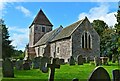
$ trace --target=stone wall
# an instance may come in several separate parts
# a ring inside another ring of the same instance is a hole
[[[58,41],[54,43],[51,43],[50,48],[51,46],[51,52],[50,50],[51,57],[54,57],[54,53],[56,58],[61,58],[65,59],[66,63],[69,57],[70,57],[72,52],[71,47],[71,40],[69,39],[64,39],[59,41]]]
[[[43,46],[36,47],[35,50],[36,51],[36,55],[40,56],[44,56],[43,55],[45,52],[46,45],[41,45]]]
[[[72,35],[71,39],[72,37],[72,54],[76,59],[78,55],[81,54],[84,56],[82,57],[89,56],[92,58],[94,57],[92,56],[99,56],[100,52],[100,38],[98,34],[87,19],[83,21],[83,24],[82,24],[76,29]],[[86,31],[90,33],[91,35],[92,40],[91,38],[92,41],[91,44],[92,42],[92,48],[90,49],[83,49],[82,46],[82,38],[81,40],[82,36],[82,33],[83,35],[84,31]]]

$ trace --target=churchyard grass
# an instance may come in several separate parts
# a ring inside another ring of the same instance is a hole
[[[84,80],[88,79],[88,76],[89,78],[91,72],[94,70],[95,66],[96,65],[91,65],[87,63],[83,65],[75,65],[71,66],[67,64],[65,65],[61,65],[60,69],[56,69],[55,72],[55,81],[57,81],[61,79],[67,80],[68,81],[72,81],[73,78],[76,78]],[[38,69],[32,69],[30,70],[16,70],[14,71],[15,77],[16,78],[3,78],[3,80],[1,81],[21,81],[20,79],[22,79],[22,81],[27,81],[28,81],[29,78],[29,81],[45,81],[43,80],[48,81],[47,78],[48,80],[49,73],[43,73]],[[115,64],[109,63],[111,65],[107,66],[104,65],[103,67],[106,69],[112,79],[112,70],[114,69],[118,69],[117,63]]]

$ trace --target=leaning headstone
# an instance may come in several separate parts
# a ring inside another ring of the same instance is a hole
[[[112,63],[115,63],[116,59],[116,57],[113,53],[112,58]]]
[[[83,65],[83,59],[82,55],[79,55],[77,59],[78,66],[79,65]]]
[[[30,70],[30,64],[28,60],[25,60],[24,64],[23,65],[23,69],[26,70]]]
[[[48,81],[54,81],[55,68],[58,68],[59,70],[60,66],[60,65],[55,64],[57,63],[56,60],[58,59],[54,58],[53,59],[52,64],[47,64],[47,67],[50,68],[50,72],[49,79]]]
[[[114,70],[112,71],[113,75],[113,81],[120,81],[120,70]]]
[[[71,65],[75,65],[75,61],[73,56],[71,56],[69,60],[69,64]]]
[[[47,64],[48,64],[50,59],[47,57],[42,57],[41,60],[40,69],[43,73],[47,73],[48,71]]]
[[[14,70],[13,65],[10,59],[5,59],[5,61],[3,61],[2,69],[3,77],[14,77]]]
[[[35,57],[33,61],[33,69],[39,69],[40,67],[41,58],[37,57]]]
[[[91,74],[88,80],[89,81],[111,81],[110,78],[110,77],[107,71],[102,67],[99,67],[95,68],[95,69]]]
[[[22,59],[18,59],[16,62],[15,66],[17,70],[22,70],[23,68],[23,60]]]

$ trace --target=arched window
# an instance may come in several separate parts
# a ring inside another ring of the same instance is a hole
[[[82,47],[83,49],[85,44],[84,43],[84,35],[82,35]]]
[[[82,43],[82,48],[88,49],[92,49],[92,38],[90,34],[90,33],[85,31],[82,35],[82,41],[81,39]]]
[[[89,44],[88,45],[89,49],[92,49],[92,39],[90,34],[88,37],[88,40]]]
[[[85,32],[85,48],[89,47],[88,46],[88,39],[87,32]]]

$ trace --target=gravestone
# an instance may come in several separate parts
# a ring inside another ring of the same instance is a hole
[[[30,70],[30,64],[29,60],[25,60],[24,64],[23,65],[23,69],[26,70]]]
[[[75,61],[73,56],[71,56],[69,60],[69,64],[71,65],[75,65]]]
[[[40,69],[43,73],[47,73],[48,71],[47,65],[50,61],[51,60],[47,57],[43,57],[42,56],[40,65]]]
[[[60,59],[60,65],[64,65],[65,64],[64,59]]]
[[[115,63],[116,59],[116,57],[113,53],[112,58],[112,63]]]
[[[33,61],[33,69],[39,69],[40,67],[41,57],[35,57]]]
[[[86,63],[86,58],[85,57],[81,58],[83,59],[83,63]]]
[[[120,70],[116,70],[118,69],[112,71],[113,77],[113,81],[120,81]]]
[[[108,57],[100,57],[101,61],[102,59],[102,64],[104,65],[108,65]]]
[[[54,81],[55,68],[60,68],[60,65],[55,64],[57,63],[56,60],[58,59],[54,58],[53,59],[52,64],[47,64],[47,67],[51,69],[50,70],[49,81]]]
[[[79,55],[77,59],[78,66],[79,65],[83,65],[83,59],[82,55]]]
[[[95,66],[97,66],[101,65],[101,62],[100,58],[95,56],[94,59]]]
[[[23,60],[22,59],[18,59],[15,64],[16,69],[18,70],[22,70],[23,68]]]
[[[16,59],[13,59],[11,60],[14,67],[16,64]]]
[[[59,65],[60,65],[60,59],[58,58],[56,58],[56,64]]]
[[[85,57],[86,63],[89,63],[90,61],[90,57]]]
[[[2,65],[2,69],[3,77],[14,77],[14,70],[13,65],[10,59],[5,59],[5,61],[3,61]]]
[[[96,67],[92,73],[91,74],[88,80],[89,81],[111,81],[110,78],[109,74],[108,73],[103,67]]]

